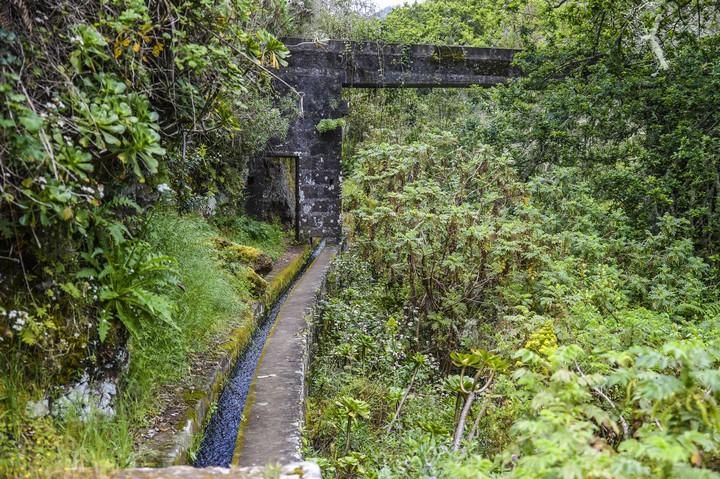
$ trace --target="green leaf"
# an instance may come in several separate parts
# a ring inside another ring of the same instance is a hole
[[[66,282],[59,285],[62,290],[68,294],[74,299],[78,299],[82,298],[82,294],[80,290],[74,284],[69,282]]]
[[[107,318],[103,315],[101,315],[98,325],[98,333],[101,343],[105,341],[110,328],[110,324]]]
[[[30,113],[26,115],[19,117],[20,123],[31,133],[35,133],[39,132],[42,127],[43,123],[43,119],[34,113]]]
[[[695,380],[699,382],[703,387],[708,389],[713,392],[720,392],[720,370],[714,369],[706,369],[699,371],[693,371],[692,374]]]

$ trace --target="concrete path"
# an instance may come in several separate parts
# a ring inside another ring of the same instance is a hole
[[[83,471],[74,471],[66,475],[56,476],[60,479],[265,479],[269,478],[286,479],[321,479],[321,470],[315,463],[299,462],[273,468],[269,470],[261,467],[247,468],[222,468],[218,467],[200,468],[195,468],[191,466],[178,466],[156,469],[147,468],[127,469],[108,476],[91,470]]]
[[[244,466],[262,466],[275,463],[283,464],[301,460],[301,429],[303,424],[305,387],[304,378],[308,364],[309,334],[305,317],[315,304],[317,296],[321,290],[331,261],[337,252],[336,246],[326,246],[320,253],[293,287],[280,310],[255,372],[255,377],[245,409],[245,415],[240,430],[232,464]]]

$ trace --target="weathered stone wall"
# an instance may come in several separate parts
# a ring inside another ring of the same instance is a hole
[[[281,82],[277,82],[278,91],[293,95],[288,85],[301,95],[302,114],[291,127],[287,139],[270,144],[264,156],[292,156],[298,158],[299,228],[301,237],[321,237],[338,238],[341,233],[341,153],[342,133],[340,129],[322,133],[316,131],[316,125],[323,119],[335,119],[347,115],[347,105],[341,98],[342,87],[380,88],[387,87],[411,87],[416,88],[443,87],[492,86],[506,81],[520,72],[511,64],[515,50],[484,48],[450,47],[427,45],[385,45],[373,42],[330,41],[322,43],[291,38],[284,40],[291,53],[288,66],[280,72]],[[273,188],[268,179],[254,185],[255,189]],[[249,205],[250,211],[262,207],[251,199]],[[262,175],[251,171],[250,175],[257,181]]]
[[[299,231],[302,237],[340,237],[340,191],[342,131],[339,129],[320,134],[316,129],[316,125],[323,119],[344,117],[347,112],[347,107],[341,96],[341,78],[334,62],[324,63],[320,62],[309,68],[297,68],[283,73],[283,78],[303,94],[303,114],[291,127],[285,141],[272,144],[267,152],[267,156],[293,156],[298,158]]]
[[[493,86],[519,75],[519,70],[511,64],[516,50],[508,49],[464,47],[458,46],[442,46],[422,44],[406,45],[371,42],[356,42],[332,40],[322,44],[306,40],[290,38],[284,40],[292,55],[286,72],[297,70],[312,70],[322,74],[322,67],[333,69],[333,75],[339,75],[342,87],[367,88],[421,88],[444,87]]]
[[[296,157],[273,157],[259,156],[254,159],[250,167],[251,174],[248,175],[245,200],[247,213],[259,219],[266,221],[277,221],[290,228],[296,228],[297,198]]]

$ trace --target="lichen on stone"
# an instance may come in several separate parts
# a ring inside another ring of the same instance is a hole
[[[251,285],[254,294],[259,297],[263,295],[267,289],[268,285],[267,281],[264,279],[255,271],[250,267],[245,268],[245,277]]]
[[[251,246],[242,245],[221,237],[213,238],[214,245],[221,255],[224,261],[229,262],[241,262],[251,267],[253,271],[259,274],[267,274],[272,269],[273,263],[272,258],[261,250]]]

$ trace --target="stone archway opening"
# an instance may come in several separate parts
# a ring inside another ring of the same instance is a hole
[[[273,191],[273,179],[266,174],[269,157],[296,157],[297,197],[297,238],[315,237],[337,239],[341,234],[341,184],[342,128],[329,129],[317,128],[321,121],[342,118],[347,114],[347,104],[342,97],[342,88],[432,88],[445,87],[460,88],[476,85],[488,87],[503,83],[520,74],[512,62],[516,50],[506,49],[426,45],[391,45],[374,42],[356,42],[333,40],[322,43],[304,39],[290,38],[283,40],[291,53],[288,64],[280,73],[276,87],[279,92],[300,94],[302,99],[300,116],[291,126],[286,139],[271,141],[264,155],[252,163],[249,176],[248,213],[267,212],[268,203],[262,203],[263,191]]]
[[[300,216],[299,179],[298,175],[299,157],[287,155],[280,156],[264,155],[255,159],[251,165],[247,180],[245,195],[245,208],[248,213],[256,218],[266,221],[279,223],[289,230],[293,231],[296,239],[300,239]]]

